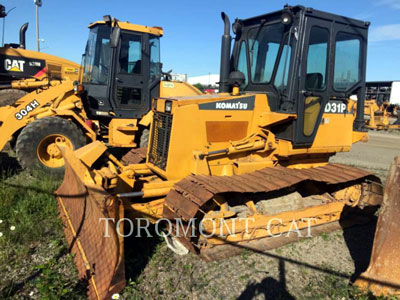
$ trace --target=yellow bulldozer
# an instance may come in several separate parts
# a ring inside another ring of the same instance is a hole
[[[26,49],[26,40],[25,36],[29,23],[26,23],[21,26],[19,36],[20,40],[19,43],[9,43],[0,48],[0,107],[8,105],[13,105],[18,99],[39,88],[45,88],[52,84],[53,81],[68,80],[78,80],[80,65],[73,62],[53,55]],[[5,9],[1,5],[0,10]]]
[[[148,132],[147,128],[151,119],[151,99],[156,97],[191,96],[202,94],[199,90],[185,82],[171,81],[169,73],[162,73],[160,58],[160,38],[163,34],[163,28],[137,25],[112,19],[106,15],[104,20],[89,24],[90,32],[83,60],[82,72],[80,82],[69,80],[50,80],[46,86],[35,86],[36,90],[22,97],[11,105],[0,107],[0,151],[9,141],[14,149],[18,160],[23,167],[31,171],[41,170],[59,177],[64,174],[64,161],[55,142],[62,141],[74,150],[86,144],[99,139],[106,142],[110,147],[131,148],[147,144]],[[23,51],[19,49],[10,49],[7,51]]]
[[[375,99],[365,100],[365,116],[368,116],[365,121],[366,123],[366,128],[376,130],[400,130],[400,120],[396,115],[397,119],[392,124],[391,117],[393,117],[393,112],[389,109],[393,109],[389,102],[383,102],[380,106]]]
[[[108,299],[124,287],[124,236],[132,233],[134,221],[138,221],[135,230],[143,227],[144,218],[153,223],[166,225],[164,234],[168,247],[178,254],[193,253],[208,261],[223,258],[240,253],[243,248],[259,250],[271,249],[295,240],[302,236],[313,235],[364,221],[381,205],[383,192],[380,180],[370,172],[345,165],[329,163],[329,158],[338,152],[349,151],[353,143],[367,140],[367,133],[364,127],[364,102],[359,100],[356,113],[352,111],[351,95],[364,100],[367,39],[369,23],[299,6],[285,6],[282,10],[247,19],[236,19],[232,26],[235,37],[231,38],[229,17],[223,13],[224,33],[222,37],[219,94],[188,97],[159,97],[153,100],[150,136],[145,163],[125,165],[108,152],[105,144],[97,141],[74,151],[61,142],[57,143],[66,161],[66,172],[63,183],[56,192],[65,234],[81,277],[89,282],[88,296],[92,299]]]

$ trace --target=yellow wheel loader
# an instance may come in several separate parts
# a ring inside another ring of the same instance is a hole
[[[12,105],[20,98],[32,91],[38,88],[45,88],[51,85],[52,81],[67,80],[78,81],[80,66],[73,62],[53,55],[26,49],[25,35],[28,28],[28,23],[25,23],[20,29],[20,39],[19,44],[11,43],[0,47],[0,107],[8,105]]]
[[[64,172],[64,160],[55,142],[63,142],[74,150],[97,139],[104,141],[111,147],[133,148],[147,145],[148,130],[146,131],[151,119],[151,113],[147,115],[151,107],[151,99],[157,97],[182,96],[190,96],[202,94],[199,90],[184,82],[170,81],[169,74],[161,72],[160,51],[160,41],[163,31],[161,27],[150,27],[112,20],[110,16],[106,16],[105,20],[89,24],[90,31],[86,49],[83,59],[83,72],[80,83],[69,80],[51,80],[46,87],[40,87],[20,99],[12,105],[0,107],[0,151],[10,140],[21,166],[31,171],[36,169],[62,176]]]
[[[98,141],[73,151],[61,142],[57,144],[66,162],[66,173],[63,183],[57,191],[60,215],[65,225],[64,231],[73,253],[80,277],[88,280],[90,299],[107,299],[125,285],[123,236],[138,232],[143,226],[144,218],[157,225],[164,224],[166,229],[164,233],[168,247],[178,254],[191,252],[207,260],[221,259],[239,253],[244,249],[255,249],[260,251],[277,247],[305,236],[310,236],[368,220],[370,215],[382,201],[382,187],[379,179],[367,171],[344,165],[329,163],[329,158],[338,152],[349,151],[354,143],[368,139],[364,125],[364,102],[359,100],[356,113],[350,97],[356,94],[358,99],[364,99],[368,23],[300,6],[286,6],[282,10],[247,19],[236,19],[232,26],[235,37],[231,48],[230,20],[223,12],[224,30],[222,41],[219,94],[190,97],[160,97],[153,100],[151,128],[146,163],[125,166],[107,151],[106,145]]]

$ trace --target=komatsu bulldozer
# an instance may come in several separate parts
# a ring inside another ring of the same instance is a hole
[[[20,40],[18,44],[14,43],[6,44],[0,48],[0,107],[8,105],[13,105],[20,98],[26,95],[26,94],[39,88],[45,88],[61,80],[69,80],[73,81],[78,80],[80,65],[73,62],[53,55],[26,49],[26,40],[25,36],[29,23],[26,23],[21,26],[19,35]]]
[[[129,221],[146,219],[158,225],[161,221],[166,226],[164,234],[168,247],[178,254],[194,253],[206,260],[220,259],[239,253],[244,249],[264,250],[274,248],[295,240],[301,236],[309,236],[365,221],[382,201],[383,190],[380,180],[370,172],[352,167],[328,162],[336,152],[350,151],[353,143],[367,140],[367,133],[364,127],[364,100],[358,100],[356,113],[352,111],[354,104],[350,97],[357,94],[357,99],[364,99],[367,40],[369,23],[299,6],[286,6],[282,10],[247,19],[236,19],[232,26],[235,35],[232,49],[229,17],[223,13],[224,29],[222,41],[219,94],[190,97],[156,97],[151,108],[153,113],[146,162],[125,166],[107,151],[106,145],[98,141],[73,151],[62,143],[57,143],[66,161],[66,173],[63,183],[56,192],[66,237],[72,251],[80,276],[89,282],[89,298],[94,299],[107,299],[125,285],[124,270],[124,236],[133,232]]]
[[[160,58],[160,38],[163,34],[163,29],[159,27],[151,27],[122,22],[105,15],[104,21],[95,22],[89,25],[90,31],[85,53],[83,57],[83,72],[80,83],[69,80],[51,80],[46,87],[41,87],[21,98],[11,105],[0,107],[0,151],[9,141],[16,152],[17,159],[24,168],[32,172],[43,171],[62,177],[64,173],[64,161],[60,152],[56,145],[56,141],[62,141],[74,150],[90,142],[97,140],[105,141],[110,147],[129,148],[147,145],[148,131],[151,115],[146,115],[150,110],[152,97],[190,96],[202,94],[199,90],[185,82],[171,81],[169,74],[162,72]],[[7,51],[20,51],[20,49],[11,49]]]

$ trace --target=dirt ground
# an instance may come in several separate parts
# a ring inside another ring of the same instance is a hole
[[[263,253],[254,253],[244,250],[241,255],[218,262],[207,263],[190,254],[182,257],[175,255],[163,244],[157,244],[153,255],[150,255],[148,263],[143,264],[142,271],[135,270],[135,274],[139,274],[123,293],[124,299],[129,299],[136,295],[149,299],[161,298],[166,299],[341,299],[358,298],[349,284],[368,266],[375,229],[375,222],[370,224],[337,231],[301,241],[284,247]],[[384,180],[389,166],[395,156],[400,154],[400,135],[395,133],[371,132],[369,142],[355,144],[350,153],[341,153],[334,157],[331,161],[355,166],[371,170]]]
[[[359,296],[350,283],[368,266],[375,229],[375,221],[368,224],[313,237],[264,253],[254,253],[248,250],[243,250],[241,255],[216,262],[205,262],[193,255],[179,256],[170,251],[160,238],[133,238],[126,241],[126,263],[128,284],[121,294],[119,299],[303,299],[369,299],[369,296]],[[0,266],[0,295],[8,295],[0,298],[17,299],[85,299],[85,293],[77,281],[71,257],[66,254],[67,250],[62,245],[63,238],[61,232],[51,234],[52,242],[45,242],[29,251],[24,258]],[[394,157],[400,153],[400,133],[391,133],[370,132],[370,142],[355,144],[350,153],[340,153],[331,160],[371,170],[384,180],[389,166]],[[41,262],[37,267],[35,261]],[[30,270],[37,270],[33,274]]]

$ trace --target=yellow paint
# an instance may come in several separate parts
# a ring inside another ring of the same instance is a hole
[[[160,199],[152,201],[145,203],[132,203],[127,201],[124,203],[125,209],[127,209],[130,213],[130,217],[135,218],[141,218],[145,217],[149,219],[151,223],[156,223],[157,221],[158,220],[162,218],[164,199]]]
[[[392,129],[400,130],[400,125],[390,125],[390,114],[387,110],[389,103],[384,103],[379,107],[375,100],[365,100],[364,111],[365,116],[369,116],[369,119],[366,118],[365,125],[368,129],[381,130],[394,130]],[[376,113],[380,112],[380,114]]]
[[[0,122],[2,122],[0,138],[0,151],[11,137],[19,130],[26,126],[28,123],[32,122],[37,118],[55,115],[57,114],[50,106],[44,107],[62,95],[64,99],[63,103],[59,105],[59,110],[66,106],[75,107],[74,103],[77,99],[73,94],[73,86],[71,81],[67,80],[48,89],[30,93],[20,99],[17,106],[8,106],[0,108]],[[16,114],[22,110],[27,110],[25,109],[34,102],[36,106],[21,119],[16,119]],[[36,105],[37,101],[38,105]]]
[[[109,133],[108,131],[109,139],[109,145],[116,147],[130,147],[132,148],[137,146],[134,141],[135,135],[139,129],[137,126],[137,119],[121,119],[113,118],[109,124]]]
[[[193,96],[200,95],[203,93],[195,87],[185,82],[173,81],[162,81],[160,85],[160,98],[176,97],[185,96]]]
[[[112,27],[118,26],[119,27],[124,30],[140,32],[147,33],[159,36],[163,36],[163,29],[160,27],[152,27],[134,24],[128,22],[124,22],[119,21],[115,22],[112,22]],[[97,21],[92,23],[87,27],[91,28],[95,27],[97,25],[103,25],[106,23],[103,21]]]
[[[59,134],[53,134],[48,136],[47,136],[40,141],[36,150],[39,161],[44,165],[50,168],[58,168],[64,166],[64,160],[62,156],[61,152],[57,146],[57,144],[63,143],[65,147],[69,147],[69,148],[73,149],[73,145],[69,139],[63,135]]]
[[[2,47],[0,50],[0,55],[19,57],[27,58],[34,61],[35,59],[42,60],[46,61],[45,67],[45,71],[41,75],[35,76],[35,84],[44,87],[47,85],[49,77],[51,79],[53,78],[49,72],[49,65],[55,65],[60,66],[61,74],[61,79],[68,79],[72,81],[78,80],[78,74],[80,69],[80,65],[76,63],[66,59],[45,53],[26,49],[18,48],[8,48]],[[23,81],[32,79],[26,78],[22,80],[17,80],[12,83],[16,86],[20,86],[20,88],[24,88],[25,83]],[[13,67],[10,71],[23,72],[19,68]]]
[[[19,72],[23,72],[17,67],[13,67],[8,71]]]
[[[82,162],[87,166],[89,167],[93,165],[93,164],[103,153],[107,151],[107,148],[104,143],[102,143],[98,141],[96,141],[78,149],[74,151],[74,155]]]
[[[255,214],[247,218],[241,218],[225,219],[221,227],[221,219],[214,220],[214,224],[211,220],[203,222],[204,233],[208,234],[215,233],[223,236],[215,238],[211,237],[206,240],[211,244],[217,245],[229,242],[235,243],[268,237],[277,236],[295,229],[297,225],[298,230],[310,227],[337,221],[339,220],[344,206],[344,202],[333,202],[322,205],[314,206],[303,210],[289,211],[270,216]],[[208,218],[206,214],[205,219]],[[215,226],[216,230],[212,227]]]
[[[167,180],[176,180],[192,173],[208,175],[228,175],[232,169],[235,174],[241,174],[279,163],[289,167],[292,165],[297,168],[319,166],[326,164],[331,156],[338,152],[349,151],[353,142],[365,139],[365,134],[353,133],[353,126],[354,116],[350,114],[323,114],[323,122],[319,127],[312,147],[293,148],[291,141],[278,139],[268,130],[272,124],[277,126],[296,118],[293,114],[274,113],[270,111],[266,95],[262,94],[254,94],[255,100],[254,110],[199,110],[199,104],[244,97],[248,97],[250,94],[235,96],[227,94],[219,95],[202,95],[194,97],[176,97],[168,99],[162,98],[157,99],[157,111],[164,111],[165,101],[172,101],[172,109],[173,119],[168,156],[168,163],[165,170],[150,164],[153,171]],[[211,142],[207,140],[206,122],[248,122],[247,137],[248,143],[239,146],[237,141],[226,140],[221,142]],[[228,154],[209,156],[200,160],[202,154],[223,149],[229,149]]]
[[[141,120],[139,121],[139,125],[146,126],[144,127],[149,127],[153,118],[153,111],[150,110],[147,114],[143,116]]]

